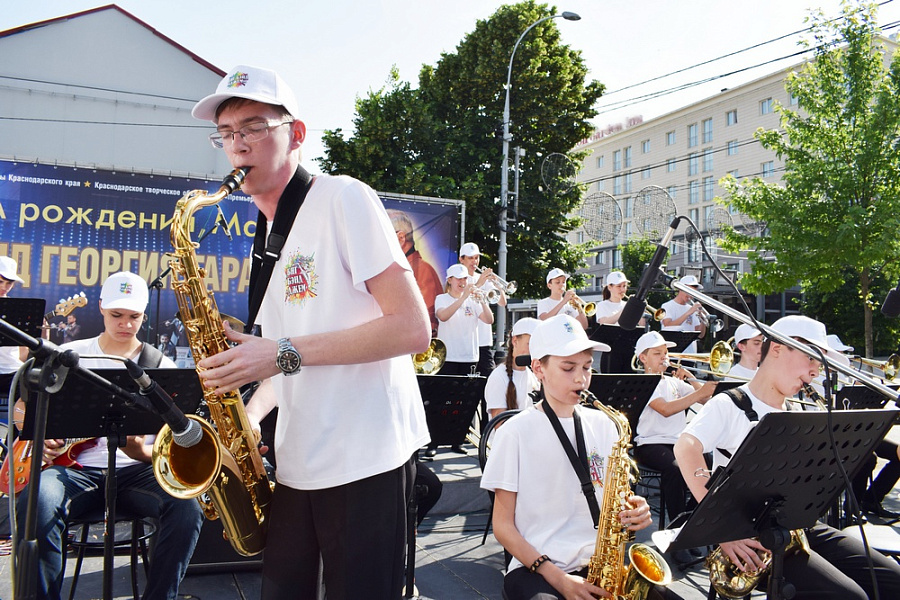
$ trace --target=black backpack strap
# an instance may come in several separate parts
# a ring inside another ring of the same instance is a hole
[[[164,357],[163,353],[148,343],[143,343],[141,352],[136,363],[141,367],[150,368],[155,368],[159,367]]]
[[[297,170],[280,197],[271,229],[267,236],[267,220],[263,213],[259,212],[253,247],[251,268],[248,318],[245,327],[245,332],[251,332],[276,262],[281,257],[281,251],[299,210],[304,201],[312,181],[312,176],[299,164]]]
[[[758,415],[752,407],[752,402],[748,394],[739,388],[733,388],[722,393],[729,397],[736,406],[744,412],[748,420],[752,422],[760,421]],[[727,449],[717,448],[718,451],[729,459],[733,456]]]

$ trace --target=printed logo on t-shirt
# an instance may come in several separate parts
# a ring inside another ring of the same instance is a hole
[[[313,256],[304,256],[297,252],[288,257],[285,268],[285,303],[301,306],[308,300],[317,296],[316,289],[318,278],[315,272],[315,261]]]
[[[605,476],[605,457],[597,453],[596,450],[592,450],[589,456],[589,463],[591,479],[595,486],[602,488],[604,486]]]
[[[476,316],[471,306],[467,305],[465,305],[465,307],[464,316],[468,317],[472,316]]]

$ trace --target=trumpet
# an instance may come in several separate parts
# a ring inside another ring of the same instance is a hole
[[[498,289],[502,289],[507,295],[513,295],[517,289],[517,285],[516,281],[512,281],[508,282],[501,278],[495,274],[494,274],[489,277],[488,281],[495,285]],[[475,271],[480,274],[482,273],[484,269],[480,267],[475,267]]]
[[[718,376],[724,376],[729,372],[734,362],[734,354],[728,343],[720,340],[716,342],[708,354],[695,354],[673,353],[668,355],[675,360],[686,360],[698,362],[708,363],[710,368],[709,373]]]
[[[852,360],[859,362],[860,364],[873,367],[882,371],[884,375],[884,379],[891,382],[895,381],[900,373],[900,355],[895,353],[890,355],[885,361],[878,361],[861,357],[854,357]]]
[[[698,318],[703,326],[709,327],[710,323],[710,314],[701,303],[697,312]],[[688,304],[692,307],[695,303],[695,301],[691,299],[688,299]],[[721,326],[716,330],[719,331],[724,327],[724,321]]]
[[[489,304],[494,305],[499,302],[501,295],[499,290],[495,288],[486,291],[476,287],[471,293],[471,297],[479,302],[486,302]]]
[[[579,297],[575,295],[569,302],[569,304],[576,308],[581,310],[588,317],[593,316],[596,312],[596,307],[595,303],[591,302],[586,302]]]

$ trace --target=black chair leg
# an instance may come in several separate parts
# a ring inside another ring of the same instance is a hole
[[[89,528],[89,524],[83,524],[81,527],[80,545],[77,553],[76,564],[70,589],[69,600],[73,600],[83,561],[86,549],[84,545],[87,539]]]

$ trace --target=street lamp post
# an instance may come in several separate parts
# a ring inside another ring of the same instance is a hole
[[[502,151],[503,153],[501,175],[501,210],[499,222],[500,230],[498,258],[498,275],[502,280],[507,280],[507,241],[509,186],[508,176],[509,162],[509,144],[511,137],[509,132],[510,116],[510,91],[513,62],[517,48],[526,35],[535,27],[545,21],[555,18],[563,18],[567,20],[576,21],[581,18],[577,13],[567,11],[560,14],[544,17],[534,22],[526,28],[516,41],[510,57],[506,82],[503,121]],[[501,350],[505,338],[506,318],[506,308],[501,308],[498,312],[497,325],[496,349]]]

